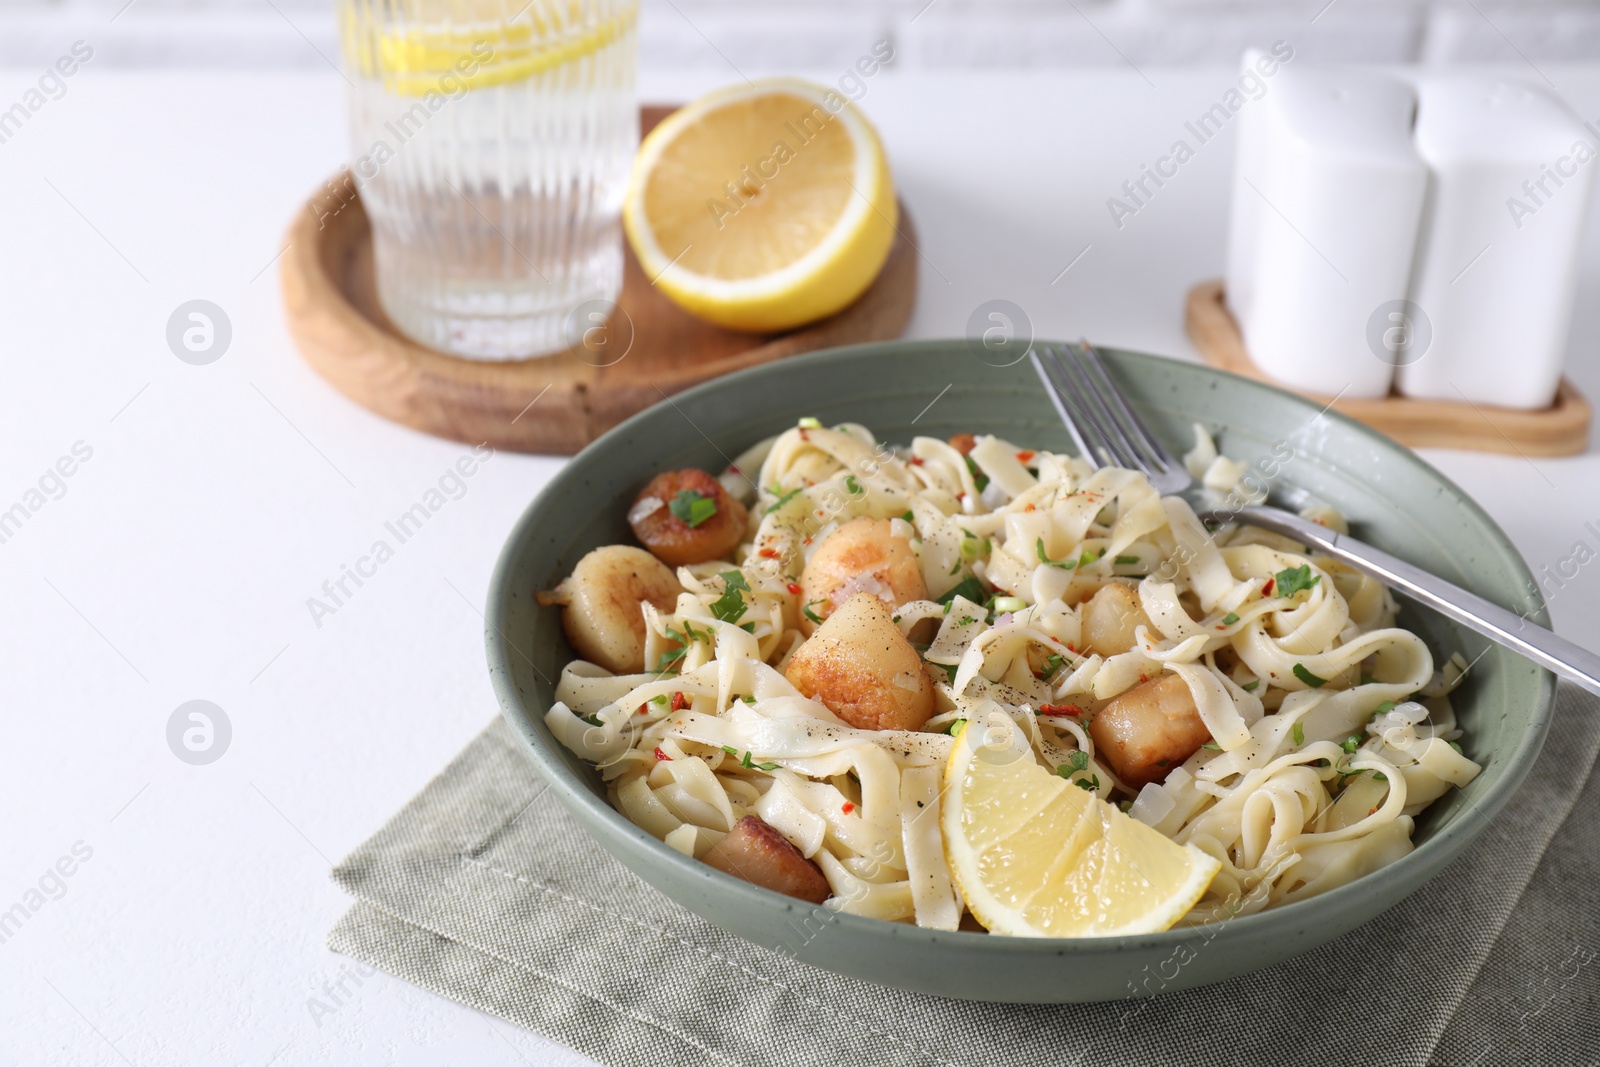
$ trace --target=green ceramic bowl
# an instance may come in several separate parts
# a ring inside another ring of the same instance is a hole
[[[1084,1002],[1193,987],[1259,969],[1334,939],[1396,904],[1442,870],[1476,838],[1529,772],[1544,739],[1553,707],[1554,676],[1463,628],[1413,608],[1404,619],[1441,656],[1458,650],[1478,662],[1457,697],[1465,748],[1485,769],[1465,790],[1452,790],[1419,819],[1414,852],[1380,872],[1314,899],[1231,921],[1219,928],[1100,939],[1042,940],[939,931],[828,912],[737,880],[674,852],[608,806],[597,773],[554,740],[542,721],[560,670],[571,657],[555,609],[537,606],[532,592],[555,585],[589,549],[609,543],[632,543],[624,515],[639,486],[660,469],[696,466],[715,471],[748,445],[807,416],[865,424],[890,443],[963,431],[999,433],[1020,446],[1070,451],[1069,440],[1026,361],[1003,369],[985,364],[962,340],[879,344],[825,351],[738,373],[690,390],[637,415],[582,451],[527,509],[503,549],[489,592],[487,638],[489,669],[504,712],[558,799],[602,846],[651,885],[712,923],[803,962],[889,986],[956,998],[1010,1002]],[[1188,447],[1195,421],[1215,431],[1223,453],[1248,462],[1294,449],[1277,480],[1307,491],[1349,515],[1357,535],[1508,607],[1522,607],[1532,579],[1517,552],[1485,513],[1439,473],[1392,441],[1286,392],[1194,365],[1131,352],[1105,352],[1139,412],[1177,451]],[[1187,945],[1192,956],[1170,981],[1161,967]]]

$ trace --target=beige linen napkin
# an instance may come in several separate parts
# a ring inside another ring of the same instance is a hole
[[[1600,700],[1563,686],[1549,742],[1526,784],[1468,853],[1412,898],[1336,942],[1270,969],[1210,987],[1145,1000],[1062,1006],[1006,1006],[954,1001],[887,989],[815,969],[746,943],[678,907],[600,850],[549,795],[510,730],[497,719],[378,833],[343,861],[332,875],[358,901],[329,934],[329,947],[438,993],[568,1044],[607,1065],[1055,1065],[1401,1065],[1459,1067],[1516,1064],[1594,1067],[1600,1060],[1600,778],[1584,787],[1600,744]]]

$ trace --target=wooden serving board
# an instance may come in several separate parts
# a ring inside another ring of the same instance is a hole
[[[1561,379],[1553,406],[1540,411],[1518,410],[1464,402],[1411,398],[1394,394],[1380,398],[1342,398],[1332,402],[1332,408],[1406,445],[1518,454],[1526,456],[1558,456],[1582,453],[1587,447],[1591,410],[1589,403],[1566,378]],[[1208,363],[1236,374],[1283,387],[1260,370],[1247,352],[1238,325],[1225,303],[1223,282],[1212,279],[1194,286],[1187,295],[1185,322],[1187,333]],[[1312,400],[1327,402],[1332,398],[1294,389]]]
[[[625,241],[625,280],[618,304],[633,322],[633,342],[624,359],[598,368],[569,351],[525,361],[493,362],[461,359],[422,346],[396,331],[377,299],[369,220],[358,200],[319,222],[318,202],[326,208],[325,196],[309,202],[290,227],[280,270],[289,330],[311,367],[352,400],[389,419],[438,436],[522,452],[572,454],[627,417],[675,392],[727,373],[811,350],[895,338],[904,330],[915,301],[918,269],[914,225],[900,204],[899,235],[878,278],[855,303],[838,314],[790,332],[764,335],[736,332],[693,318],[651,285]],[[674,109],[646,106],[640,123],[645,133]]]

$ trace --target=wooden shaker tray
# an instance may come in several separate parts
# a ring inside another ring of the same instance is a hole
[[[724,374],[811,350],[899,337],[915,303],[918,268],[913,224],[901,203],[897,238],[879,276],[855,303],[834,316],[785,333],[762,335],[731,331],[692,317],[652,286],[625,241],[624,285],[618,304],[633,322],[633,342],[625,357],[606,367],[593,366],[569,351],[523,361],[496,362],[462,359],[424,347],[397,331],[382,310],[376,294],[370,223],[358,199],[320,223],[315,199],[292,222],[280,271],[289,331],[309,364],[346,396],[383,417],[440,437],[520,452],[572,454],[622,420],[676,392]],[[640,126],[645,133],[674,108],[644,107]]]
[[[1534,411],[1480,405],[1469,402],[1411,398],[1394,394],[1379,398],[1343,398],[1332,401],[1332,408],[1408,446],[1447,448],[1538,456],[1564,456],[1583,452],[1587,448],[1591,405],[1564,376],[1551,408]],[[1252,361],[1235,320],[1225,303],[1223,282],[1212,279],[1192,287],[1186,298],[1185,331],[1209,364],[1242,376],[1288,388],[1270,378]],[[1292,389],[1314,400],[1325,402],[1332,398]]]

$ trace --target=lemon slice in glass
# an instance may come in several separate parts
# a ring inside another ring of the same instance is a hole
[[[975,722],[961,734],[945,767],[945,800],[941,814],[947,862],[972,914],[989,932],[1014,936],[1073,937],[1142,934],[1170,929],[1199,900],[1220,868],[1218,861],[1191,845],[1177,843],[1040,765],[1031,752],[1004,728],[990,729]]]
[[[798,80],[772,79],[716,91],[671,114],[644,139],[635,162],[624,207],[624,226],[646,276],[680,305],[703,318],[731,328],[764,332],[791,328],[843,310],[865,290],[884,264],[895,234],[896,202],[886,157],[875,131],[847,100],[832,90]]]

